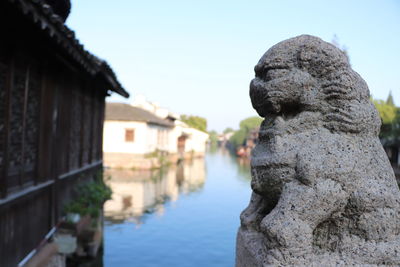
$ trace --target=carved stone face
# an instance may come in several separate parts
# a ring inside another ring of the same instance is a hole
[[[251,81],[250,88],[250,94],[253,106],[262,117],[266,117],[276,115],[280,115],[284,117],[293,115],[300,112],[304,104],[305,97],[316,85],[315,79],[306,71],[300,68],[295,56],[290,53],[286,53],[286,57],[282,57],[281,51],[282,47],[278,45],[272,48],[263,56],[255,67],[256,77]]]
[[[253,105],[260,115],[266,118],[261,128],[259,139],[259,143],[253,152],[252,159],[252,187],[255,192],[262,195],[266,195],[273,201],[278,200],[282,189],[282,186],[295,178],[296,172],[296,159],[298,152],[300,136],[295,136],[296,132],[287,133],[287,131],[292,123],[297,123],[292,119],[304,110],[303,96],[312,91],[312,88],[315,84],[315,79],[308,73],[296,66],[294,58],[290,55],[286,58],[282,58],[281,47],[277,45],[268,51],[261,59],[255,68],[256,78],[251,81],[250,88],[250,94]]]

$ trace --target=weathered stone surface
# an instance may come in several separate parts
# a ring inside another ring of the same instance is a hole
[[[305,266],[376,265],[400,265],[400,193],[390,164],[377,136],[380,128],[380,120],[377,112],[369,99],[370,95],[366,83],[350,66],[344,52],[314,36],[303,35],[279,43],[267,51],[255,67],[256,77],[250,84],[250,94],[253,106],[264,120],[261,126],[258,144],[252,154],[252,186],[253,192],[249,206],[241,213],[241,225],[237,238],[237,266],[282,266],[286,265]]]

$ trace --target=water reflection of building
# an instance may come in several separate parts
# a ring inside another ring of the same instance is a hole
[[[106,217],[113,221],[118,221],[131,220],[140,225],[144,213],[154,213],[163,214],[164,210],[164,203],[167,201],[176,201],[181,193],[187,194],[199,190],[204,185],[205,179],[205,164],[204,159],[200,159],[184,162],[176,166],[172,166],[166,169],[151,171],[135,171],[123,169],[110,169],[106,170],[106,176],[111,177],[105,182],[113,189],[113,194],[112,199],[106,202],[104,206],[104,212]]]

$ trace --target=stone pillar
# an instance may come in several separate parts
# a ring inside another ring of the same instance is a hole
[[[237,237],[236,266],[326,266],[349,265],[400,265],[400,194],[392,168],[378,138],[380,118],[370,99],[369,90],[366,83],[350,66],[346,55],[333,45],[313,36],[303,35],[278,43],[266,52],[255,67],[256,78],[251,81],[250,94],[253,106],[261,117],[266,118],[261,125],[258,143],[252,153],[251,164],[252,179],[251,186],[253,191],[249,206],[241,213],[241,225]]]

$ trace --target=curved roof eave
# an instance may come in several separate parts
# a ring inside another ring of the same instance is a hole
[[[115,92],[127,98],[129,94],[122,86],[118,80],[115,73],[106,61],[98,58],[85,49],[83,45],[75,38],[75,33],[65,25],[61,18],[53,12],[52,8],[42,0],[6,0],[12,5],[20,10],[22,15],[26,17],[42,31],[46,34],[47,38],[52,41],[69,56],[71,61],[75,61],[79,65],[89,74],[93,76],[98,75],[102,76],[110,86],[110,90]]]

